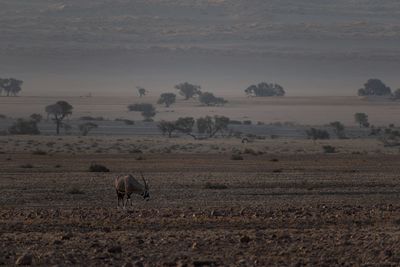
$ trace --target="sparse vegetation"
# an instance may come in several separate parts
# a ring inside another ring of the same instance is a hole
[[[143,103],[139,104],[133,104],[128,106],[128,110],[130,111],[141,112],[141,114],[144,118],[144,121],[152,121],[152,118],[156,115],[156,111],[155,107],[151,104],[146,103]]]
[[[312,128],[308,130],[307,129],[306,134],[308,139],[316,140],[320,139],[322,140],[326,139],[330,139],[330,137],[329,133],[325,130],[318,129]]]
[[[90,131],[96,128],[98,128],[98,125],[94,123],[90,122],[85,123],[81,124],[78,126],[79,130],[83,136],[87,136]]]
[[[9,134],[18,135],[36,135],[40,134],[40,132],[37,125],[37,122],[33,120],[28,120],[19,118],[13,125],[12,125],[8,128],[8,132]]]

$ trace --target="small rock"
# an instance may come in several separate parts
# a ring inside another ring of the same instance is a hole
[[[222,212],[218,211],[212,210],[210,214],[212,216],[223,216],[224,214]]]
[[[217,266],[217,263],[214,261],[210,261],[204,260],[206,261],[194,261],[193,264],[194,267],[203,267],[208,266],[210,267]]]
[[[21,256],[20,256],[15,263],[17,265],[30,265],[32,264],[32,260],[33,258],[31,254],[25,254]]]
[[[242,259],[238,261],[238,264],[241,265],[245,265],[246,266],[247,265],[247,261],[244,259]]]
[[[123,267],[133,267],[134,265],[130,262],[128,262],[124,264]]]
[[[249,243],[251,240],[251,238],[247,236],[244,236],[240,238],[240,242],[243,243]]]
[[[386,255],[384,256],[391,257],[393,256],[393,252],[390,250],[385,250],[384,254]]]
[[[108,250],[109,253],[122,253],[122,249],[121,246],[112,246],[114,247],[110,247]]]
[[[60,240],[54,240],[53,243],[53,245],[61,245],[64,243]]]
[[[74,235],[70,232],[69,232],[65,234],[64,234],[61,239],[64,240],[68,240],[72,238],[73,236]]]
[[[144,265],[142,261],[138,261],[134,263],[134,266],[137,267],[144,267]]]

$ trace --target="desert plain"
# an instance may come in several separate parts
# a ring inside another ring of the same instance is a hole
[[[228,136],[199,140],[184,136],[165,137],[155,132],[151,135],[119,135],[102,131],[101,127],[87,136],[48,133],[36,136],[0,135],[0,264],[5,266],[24,263],[37,266],[296,266],[398,266],[400,262],[400,155],[397,147],[387,147],[379,139],[371,137],[346,139],[308,140],[303,137],[270,137],[267,131],[263,137],[243,144],[242,139]],[[117,197],[112,183],[115,176],[130,173],[139,178],[142,171],[150,186],[150,201],[145,201],[139,196],[133,196],[132,206],[117,209]],[[378,103],[369,104],[355,99],[347,108],[361,110],[383,108],[388,113],[379,115],[396,124],[396,103],[391,103],[391,108]],[[323,110],[315,113],[315,120],[296,122],[318,125],[325,115],[335,116]],[[111,172],[89,172],[89,166],[94,163],[105,165]],[[328,145],[335,146],[335,153],[324,153],[322,147]],[[227,114],[236,106],[212,108]],[[71,121],[87,114],[81,109],[71,117]],[[174,110],[186,114],[179,102]],[[7,111],[2,101],[2,114]],[[26,110],[27,116],[36,109]],[[123,112],[114,117],[128,116]],[[348,128],[358,128],[349,122]],[[25,101],[21,96],[14,101]],[[233,154],[242,156],[234,159]]]

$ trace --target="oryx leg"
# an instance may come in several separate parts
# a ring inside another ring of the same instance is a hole
[[[119,190],[116,190],[117,196],[117,208],[119,208],[120,199],[120,195],[118,191]]]
[[[131,207],[132,205],[133,207],[132,201],[131,194],[128,194],[127,197],[129,201]]]

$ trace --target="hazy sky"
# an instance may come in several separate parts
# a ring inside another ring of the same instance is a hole
[[[223,93],[240,94],[246,86],[263,81],[281,83],[287,90],[289,95],[353,95],[366,79],[373,77],[382,78],[390,87],[399,88],[400,50],[400,0],[340,0],[336,1],[324,0],[151,0],[59,0],[0,0],[0,77],[14,76],[25,80],[24,95],[51,94],[83,94],[90,92],[97,94],[128,94],[139,84],[155,92],[173,90],[173,84],[185,81],[201,84],[205,89]]]

